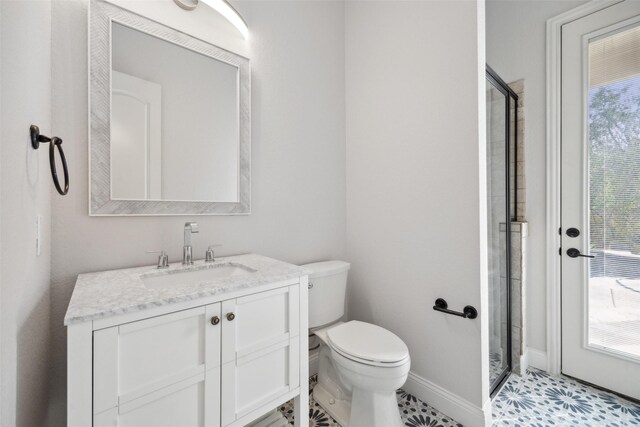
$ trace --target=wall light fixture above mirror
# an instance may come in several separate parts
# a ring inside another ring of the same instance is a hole
[[[102,0],[95,0],[91,2],[90,23],[90,215],[185,215],[250,214],[250,60]]]
[[[238,31],[242,34],[245,39],[248,39],[249,35],[248,27],[246,23],[239,13],[225,0],[173,0],[177,5],[186,10],[193,10],[198,6],[200,2],[207,5],[219,13],[235,26]]]

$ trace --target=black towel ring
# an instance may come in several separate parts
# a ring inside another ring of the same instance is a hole
[[[50,143],[49,150],[49,159],[52,178],[57,191],[62,195],[67,195],[69,188],[69,179],[68,168],[65,155],[61,145],[63,141],[61,138],[56,137],[50,138],[40,134],[38,126],[31,125],[30,130],[32,148],[38,149],[41,143]],[[55,150],[57,147],[63,167],[64,179],[64,191],[61,187],[58,178],[55,160]]]

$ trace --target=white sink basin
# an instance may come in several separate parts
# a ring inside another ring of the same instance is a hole
[[[221,264],[205,265],[200,267],[164,272],[156,272],[145,274],[141,278],[145,286],[150,289],[163,289],[189,287],[198,285],[204,283],[222,281],[228,278],[254,273],[258,270],[236,263],[223,263]]]

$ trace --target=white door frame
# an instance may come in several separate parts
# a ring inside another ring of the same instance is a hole
[[[561,145],[561,29],[563,25],[618,3],[625,0],[594,0],[550,19],[546,22],[546,114],[547,142],[546,146],[547,186],[546,237],[547,263],[546,270],[547,294],[547,371],[553,374],[561,374],[561,260],[559,255],[560,239],[559,229],[561,222],[560,210],[561,206],[560,194],[561,158],[560,153]]]

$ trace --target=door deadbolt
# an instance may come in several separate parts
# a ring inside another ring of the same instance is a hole
[[[572,228],[567,229],[566,233],[568,237],[574,238],[579,236],[580,235],[580,231],[576,228],[572,227]]]

